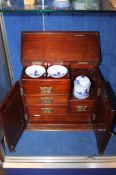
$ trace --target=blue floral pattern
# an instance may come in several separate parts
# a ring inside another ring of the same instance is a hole
[[[73,94],[76,98],[83,99],[87,98],[89,95],[89,91],[91,83],[88,77],[81,75],[83,76],[79,76],[75,79],[74,83],[74,87]]]

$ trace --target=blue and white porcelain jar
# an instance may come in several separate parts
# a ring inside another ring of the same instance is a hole
[[[84,99],[88,97],[89,96],[89,92],[91,83],[89,78],[86,76],[82,75],[77,77],[76,78],[74,81],[74,87],[73,94],[76,98],[80,99]]]

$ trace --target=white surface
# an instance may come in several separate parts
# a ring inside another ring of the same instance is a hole
[[[3,166],[5,168],[116,168],[116,158],[115,156],[107,157],[102,156],[94,157],[76,157],[78,156],[72,157],[65,156],[63,157],[14,157],[6,157]]]

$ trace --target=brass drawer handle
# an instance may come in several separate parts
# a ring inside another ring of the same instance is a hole
[[[40,92],[43,94],[51,94],[52,92],[52,87],[40,87]]]
[[[53,108],[41,108],[41,113],[52,113],[53,112]]]
[[[80,106],[76,106],[76,112],[86,112],[87,110],[87,105],[84,105]]]
[[[48,97],[41,97],[40,102],[41,100],[41,104],[52,104],[53,103],[53,99]]]

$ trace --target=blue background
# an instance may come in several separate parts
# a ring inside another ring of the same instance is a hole
[[[116,51],[116,15],[114,14],[82,14],[74,13],[76,14],[54,13],[47,13],[49,14],[45,14],[45,29],[51,31],[56,30],[61,31],[59,30],[66,31],[100,31],[101,43],[102,61],[100,67],[101,70],[106,80],[109,81],[116,95]],[[20,61],[20,32],[23,31],[29,31],[42,30],[42,15],[40,14],[30,14],[26,13],[24,14],[4,14],[4,18],[6,27],[9,49],[12,67],[14,75],[14,79],[15,81],[19,79],[20,77],[21,72],[22,68]]]

